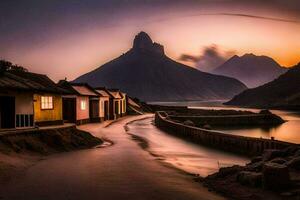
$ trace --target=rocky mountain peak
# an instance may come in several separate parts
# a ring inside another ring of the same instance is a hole
[[[145,32],[141,31],[143,32],[141,32],[135,36],[133,43],[133,48],[135,51],[144,52],[148,52],[157,54],[162,55],[164,55],[164,47],[161,45],[157,43],[153,42],[149,35]]]

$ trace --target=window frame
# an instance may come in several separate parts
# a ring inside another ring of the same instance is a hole
[[[52,110],[54,109],[54,105],[53,98],[54,100],[53,96],[47,95],[43,95],[45,96],[41,96],[40,102],[41,106],[41,110]],[[48,98],[48,100],[48,101],[44,102],[43,101],[44,98]],[[50,101],[51,102],[51,103],[51,107],[48,107],[50,105]],[[51,97],[51,101],[50,100],[49,102],[50,99]],[[46,106],[47,104],[48,106]],[[44,107],[45,105],[46,107]]]

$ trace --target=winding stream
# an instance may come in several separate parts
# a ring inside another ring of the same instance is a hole
[[[176,167],[177,168],[193,174],[198,174],[203,177],[218,171],[220,167],[231,166],[235,164],[243,165],[249,161],[247,158],[217,150],[201,146],[166,133],[160,130],[153,125],[153,118],[149,118],[133,122],[128,125],[129,133],[142,138],[147,141],[149,146],[148,150],[153,154],[157,155],[163,159],[166,162]]]

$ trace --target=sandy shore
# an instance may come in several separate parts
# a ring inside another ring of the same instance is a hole
[[[28,170],[24,176],[11,180],[8,184],[1,187],[0,192],[1,199],[65,199],[135,199],[139,200],[144,199],[165,199],[178,200],[195,199],[212,200],[225,199],[218,195],[210,192],[204,187],[192,180],[192,177],[184,173],[180,173],[176,170],[163,165],[147,152],[141,149],[136,142],[132,140],[132,137],[125,132],[124,125],[130,121],[148,117],[146,116],[129,116],[107,126],[107,123],[99,124],[92,124],[84,125],[78,128],[88,131],[95,136],[104,138],[113,141],[114,145],[104,148],[97,148],[53,155],[47,159],[39,162]]]

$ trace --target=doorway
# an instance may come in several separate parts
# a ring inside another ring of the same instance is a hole
[[[109,120],[109,101],[104,101],[104,114],[105,118],[103,119],[108,120]]]
[[[76,98],[63,98],[63,120],[70,123],[76,123]]]
[[[0,96],[0,128],[4,129],[15,128],[15,97],[7,96]]]

